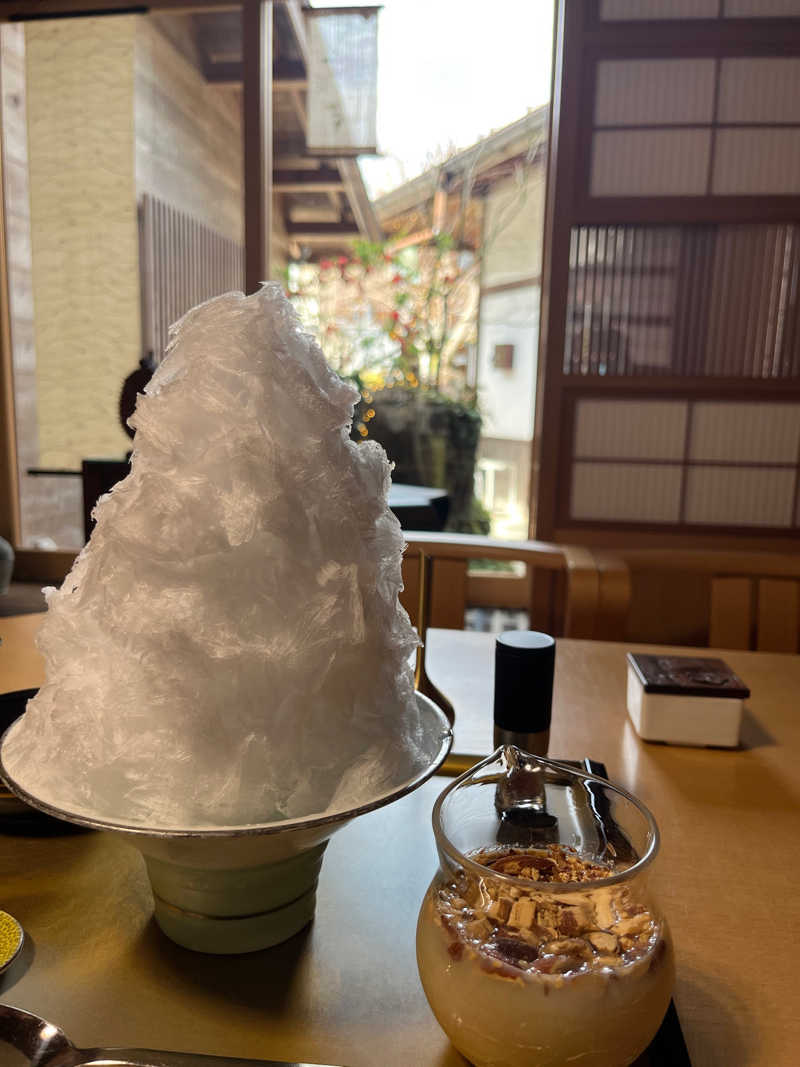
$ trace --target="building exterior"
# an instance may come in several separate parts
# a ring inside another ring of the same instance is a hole
[[[464,219],[463,231],[456,236],[480,257],[480,287],[476,340],[467,371],[477,389],[483,425],[478,464],[477,492],[492,516],[494,532],[511,538],[527,536],[531,452],[534,429],[545,181],[547,109],[541,107],[376,201],[376,212],[388,235],[427,230],[436,211],[437,189],[446,192],[447,208],[440,210],[442,228],[452,228],[455,220]]]
[[[795,550],[800,544],[800,327],[800,4],[797,0],[678,4],[661,0],[564,0],[558,25],[556,78],[543,277],[548,316],[541,340],[540,461],[534,492],[536,534],[543,539],[627,549],[647,546]]]
[[[13,377],[21,543],[76,548],[83,543],[81,464],[86,459],[123,459],[130,446],[118,412],[121,383],[144,361],[160,361],[170,325],[195,304],[222,292],[244,287],[246,170],[243,97],[244,67],[242,17],[236,9],[200,4],[149,15],[125,13],[0,24],[0,66],[11,360]],[[291,257],[315,248],[329,254],[343,250],[354,236],[381,237],[354,158],[314,154],[307,150],[308,51],[301,5],[276,4],[272,28],[271,149],[269,260],[273,277]]]

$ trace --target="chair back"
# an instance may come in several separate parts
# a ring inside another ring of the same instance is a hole
[[[531,627],[558,636],[613,639],[621,638],[628,605],[628,571],[612,557],[583,548],[532,541],[507,542],[480,536],[419,532],[405,532],[407,546],[403,561],[404,589],[399,597],[420,635],[423,644],[417,659],[416,688],[435,700],[452,719],[453,707],[428,679],[425,669],[424,644],[428,628],[464,629],[466,607],[470,601],[469,560],[514,561],[524,562],[527,572],[524,579],[499,578],[523,586],[523,600],[518,602],[519,588],[503,603],[502,591],[498,603],[508,606],[515,602],[527,609]]]
[[[627,610],[628,592],[628,572],[613,556],[588,549],[536,541],[506,541],[471,535],[405,532],[407,546],[403,562],[404,589],[400,598],[415,625],[419,622],[422,560],[430,560],[426,616],[422,624],[443,628],[463,629],[466,608],[470,600],[471,578],[468,565],[471,560],[518,561],[525,564],[528,573],[522,580],[504,575],[497,580],[501,584],[523,586],[522,601],[517,589],[507,602],[495,601],[498,605],[524,607],[528,612],[531,627],[559,636],[621,638]]]
[[[797,653],[800,649],[800,555],[787,553],[658,549],[635,550],[616,550],[620,560],[630,571],[631,599],[625,637],[629,640],[687,644],[732,649]]]

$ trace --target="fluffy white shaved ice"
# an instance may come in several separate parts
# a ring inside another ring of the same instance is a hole
[[[70,813],[157,828],[233,826],[339,811],[367,802],[397,783],[414,763],[422,740],[409,657],[418,640],[398,599],[403,536],[387,504],[391,467],[378,443],[353,444],[348,434],[357,392],[330,369],[318,345],[303,330],[279,286],[271,283],[249,298],[232,292],[188,312],[174,331],[167,355],[137,404],[131,472],[96,507],[97,526],[60,590],[48,590],[48,612],[38,640],[46,661],[46,682],[4,744],[3,760],[10,777],[32,795]]]

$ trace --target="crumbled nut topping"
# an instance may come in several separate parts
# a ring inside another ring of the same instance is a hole
[[[561,976],[592,971],[613,971],[653,952],[662,937],[659,923],[642,904],[634,900],[627,886],[596,887],[560,896],[532,885],[507,886],[488,875],[480,880],[464,875],[458,883],[440,888],[436,904],[441,923],[451,940],[450,953],[454,960],[463,959],[465,947],[478,956],[486,970],[504,977],[519,977],[520,972]],[[538,850],[483,851],[471,858],[492,871],[540,883],[590,883],[613,874],[613,868],[581,857],[576,851],[557,844]]]
[[[575,850],[561,845],[549,845],[546,849],[525,851],[513,849],[498,856],[490,851],[480,853],[472,858],[483,865],[504,874],[536,881],[568,883],[590,881],[608,877],[613,872],[608,866],[582,859]]]

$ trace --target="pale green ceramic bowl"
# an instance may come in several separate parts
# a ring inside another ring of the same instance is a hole
[[[396,800],[417,788],[441,766],[452,744],[452,730],[444,713],[428,697],[416,694],[420,715],[419,743],[403,778],[386,791],[353,809],[332,814],[254,826],[207,829],[156,830],[86,817],[56,808],[30,794],[6,772],[2,759],[2,746],[12,727],[0,743],[0,772],[11,790],[29,805],[52,816],[87,827],[115,833],[134,845],[144,858],[155,901],[155,918],[164,933],[178,944],[197,951],[222,954],[251,952],[278,944],[299,931],[314,917],[317,881],[325,848],[331,835],[355,817]]]

